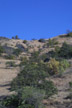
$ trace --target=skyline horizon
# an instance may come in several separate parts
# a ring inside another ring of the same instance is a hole
[[[50,39],[54,37],[58,37],[57,36],[68,34],[66,33],[61,33],[63,34],[54,35],[56,36],[51,36],[47,38],[40,38],[42,37],[38,38],[34,38],[28,40],[33,40],[46,39]],[[18,36],[18,39],[23,40],[27,40],[29,39],[20,38],[20,36],[18,35],[15,35],[10,37],[8,36],[0,36],[0,37],[4,37],[10,39],[12,39],[13,36],[15,38],[17,36]],[[70,30],[70,32],[71,32],[71,31]]]

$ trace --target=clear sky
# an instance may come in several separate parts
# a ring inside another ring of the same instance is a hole
[[[0,0],[0,36],[5,36],[11,38],[13,36],[18,35],[20,39],[25,39],[29,40],[34,38],[35,39],[44,38],[48,38],[62,34],[66,33],[66,31],[67,29],[72,30],[72,0]]]

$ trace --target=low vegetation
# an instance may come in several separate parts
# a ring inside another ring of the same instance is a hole
[[[46,40],[42,38],[37,41],[44,43],[46,42]]]
[[[27,42],[27,40],[23,40],[23,43],[26,44]]]
[[[5,58],[7,59],[14,60],[15,58],[15,56],[13,55],[6,55]]]
[[[18,91],[17,90],[17,94],[15,95],[13,95],[9,97],[2,102],[3,105],[9,108],[9,107],[14,108],[44,108],[44,104],[43,106],[42,101],[43,100],[45,96],[45,92],[42,90],[37,89],[32,87],[27,87],[29,86],[25,87],[24,87]]]
[[[17,56],[19,56],[22,51],[20,48],[17,48],[16,50],[15,48],[13,54]]]
[[[70,45],[65,42],[64,42],[62,46],[63,47],[56,46],[54,51],[51,51],[48,53],[49,57],[53,57],[58,58],[68,59],[72,58],[72,45]]]
[[[4,48],[0,45],[0,55],[4,52]]]
[[[55,39],[48,39],[48,42],[44,45],[49,48],[50,47],[55,47],[53,46],[58,45],[58,41]]]
[[[47,48],[53,48],[56,50],[49,51],[49,52],[42,55],[40,49],[39,51],[35,51],[29,54],[32,56],[26,56],[28,57],[21,56],[23,57],[19,58],[20,62],[20,64],[18,66],[20,67],[20,71],[16,77],[13,80],[10,85],[11,87],[10,91],[15,91],[15,94],[13,95],[8,96],[1,101],[0,103],[2,107],[11,108],[45,108],[45,104],[44,106],[43,101],[45,99],[49,99],[52,95],[57,94],[58,91],[56,87],[52,81],[50,79],[57,75],[62,75],[63,72],[69,67],[70,67],[70,64],[67,59],[70,59],[72,56],[72,46],[68,44],[65,41],[62,46],[63,47],[59,47],[58,45],[58,41],[55,39],[49,39],[48,41],[44,39],[40,39],[39,42],[45,43],[46,41],[46,44],[45,44]],[[15,49],[11,55],[6,56],[7,60],[8,59],[14,60],[16,56],[17,57],[20,57],[19,56],[22,52],[23,51],[19,48]],[[13,61],[8,61],[10,62],[6,62],[6,67],[15,67],[17,66],[15,62]],[[70,87],[70,90],[72,90],[72,82],[69,83]],[[28,42],[25,40],[22,42],[25,44]],[[0,52],[3,53],[3,51],[2,47],[0,47],[1,51]]]
[[[16,67],[16,65],[14,61],[8,61],[10,62],[6,62],[6,67]]]

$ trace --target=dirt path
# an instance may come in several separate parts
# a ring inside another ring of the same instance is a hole
[[[11,80],[12,81],[15,76],[16,78],[17,73],[19,72],[19,68],[14,67],[16,68],[6,68],[5,62],[6,64],[7,61],[11,61],[9,60],[1,59],[0,62],[0,98],[6,95],[8,95],[12,93],[12,92],[9,91],[10,85]]]

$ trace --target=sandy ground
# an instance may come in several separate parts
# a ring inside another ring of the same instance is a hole
[[[12,92],[9,91],[10,85],[10,83],[13,79],[14,78],[16,77],[18,72],[19,72],[19,68],[18,67],[16,68],[17,67],[13,68],[6,68],[5,62],[6,64],[7,61],[11,61],[10,60],[0,59],[0,97],[8,95],[12,93]],[[16,60],[16,62],[17,62],[17,61]]]

